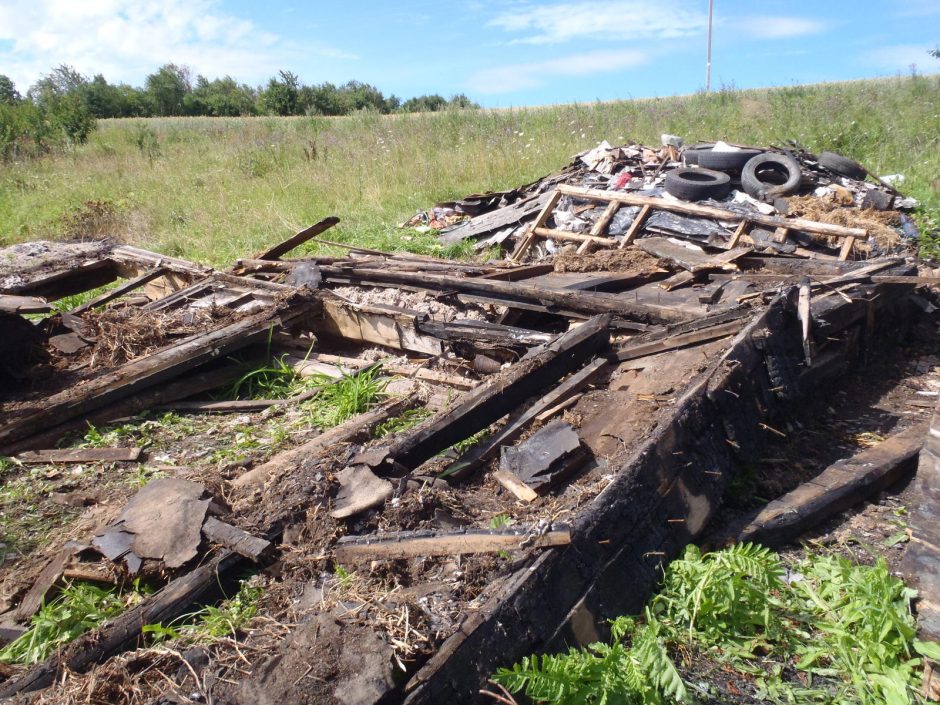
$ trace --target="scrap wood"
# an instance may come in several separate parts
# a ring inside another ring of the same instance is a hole
[[[391,482],[375,475],[367,465],[352,465],[342,469],[336,474],[336,478],[340,485],[330,516],[337,519],[349,518],[366,510],[380,505],[393,496],[394,492],[394,487]]]
[[[629,301],[622,297],[610,294],[554,289],[529,284],[468,277],[464,278],[426,274],[421,275],[379,270],[356,270],[353,277],[356,283],[368,285],[399,284],[413,285],[424,289],[454,291],[503,299],[507,305],[517,302],[547,305],[591,315],[606,313],[618,314],[644,323],[655,322],[677,322],[684,319],[684,315],[671,311],[665,307],[650,306]],[[325,266],[321,269],[327,281],[346,274],[343,269],[332,266]]]
[[[606,358],[597,358],[572,374],[557,386],[542,396],[515,418],[511,418],[504,427],[475,448],[470,450],[444,471],[448,477],[463,478],[479,468],[480,464],[498,452],[501,447],[513,443],[533,421],[557,409],[598,378],[608,367],[609,363]]]
[[[251,534],[239,528],[221,521],[213,516],[208,516],[202,527],[202,534],[211,541],[219,544],[253,561],[257,562],[271,550],[272,546],[271,542]]]
[[[522,527],[492,530],[482,529],[468,529],[450,532],[437,531],[393,532],[363,536],[346,536],[339,539],[334,550],[334,557],[338,562],[367,559],[394,559],[421,556],[442,556],[517,550],[527,548],[545,548],[568,545],[571,541],[570,529],[563,525],[554,525],[543,533],[537,526],[530,529]]]
[[[319,299],[309,299],[297,296],[284,301],[273,310],[253,314],[211,332],[192,336],[174,345],[142,358],[138,358],[112,371],[108,371],[90,379],[77,388],[63,390],[45,399],[41,407],[0,427],[0,446],[9,444],[26,437],[38,429],[62,423],[174,377],[205,362],[265,339],[273,326],[286,324],[300,319],[315,309]]]
[[[375,365],[374,361],[323,353],[307,353],[305,357],[288,356],[287,360],[300,375],[305,375],[310,368],[327,374],[327,368],[331,369],[333,374],[343,374]],[[419,365],[410,365],[384,359],[379,361],[382,370],[388,373],[432,383],[463,389],[472,389],[478,385],[478,380],[441,371],[427,369]],[[316,366],[311,368],[311,363],[316,363]]]
[[[492,473],[492,477],[519,500],[528,503],[533,501],[539,497],[538,493],[517,477],[511,472],[504,470],[497,470]]]
[[[149,624],[168,624],[191,609],[191,605],[209,590],[217,587],[220,575],[234,567],[243,559],[238,554],[226,550],[195,569],[173,580],[156,592],[143,598],[139,603],[97,628],[83,634],[67,645],[57,650],[43,662],[38,663],[0,685],[0,699],[10,698],[18,694],[35,691],[49,686],[66,671],[82,673],[113,655],[133,647],[138,643],[143,626]]]
[[[285,254],[315,237],[340,222],[338,217],[330,216],[300,231],[286,240],[273,246],[256,256],[256,259],[263,260],[276,260]]]
[[[0,294],[0,312],[4,313],[23,314],[36,314],[47,313],[53,310],[52,306],[44,299],[33,296],[20,296],[16,295]]]
[[[75,552],[75,549],[66,547],[62,549],[51,558],[37,577],[32,586],[14,610],[12,617],[17,622],[24,622],[30,619],[41,607],[47,594],[61,577],[68,561]]]
[[[168,270],[161,266],[157,267],[127,281],[123,284],[118,286],[91,299],[71,310],[70,313],[74,315],[80,315],[86,311],[105,304],[122,296],[166,274]]]
[[[619,349],[616,356],[617,361],[623,362],[667,351],[711,341],[736,334],[744,325],[744,320],[734,320],[686,333],[681,333],[670,337],[627,346]]]
[[[827,468],[816,477],[778,499],[771,502],[748,519],[746,525],[734,532],[734,541],[752,541],[771,546],[779,545],[793,540],[809,528],[850,507],[894,483],[915,467],[917,455],[924,443],[927,428],[921,424],[892,435],[873,447],[864,450],[849,458],[838,461]]]
[[[87,448],[65,449],[52,449],[29,451],[23,452],[16,456],[17,461],[27,464],[62,463],[103,462],[114,462],[121,461],[130,462],[138,460],[143,450],[139,447],[129,448]]]
[[[528,439],[516,446],[503,446],[500,461],[500,469],[513,474],[523,483],[538,493],[543,493],[582,467],[588,456],[577,432],[568,422],[558,420],[542,427]]]
[[[489,426],[526,399],[537,394],[573,370],[577,369],[608,342],[611,316],[605,315],[595,317],[565,333],[551,344],[539,349],[535,349],[507,370],[464,396],[458,403],[429,420],[396,442],[388,449],[387,470],[391,470],[397,466],[414,469],[437,453]]]

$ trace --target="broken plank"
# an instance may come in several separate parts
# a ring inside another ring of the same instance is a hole
[[[419,314],[401,308],[352,303],[331,295],[324,298],[322,311],[323,323],[321,331],[344,339],[370,343],[393,349],[410,351],[438,357],[443,351],[442,342],[438,338],[420,333],[417,329],[417,319]]]
[[[604,358],[597,358],[570,376],[555,388],[540,398],[515,419],[511,419],[504,427],[480,445],[470,450],[444,471],[448,477],[460,478],[469,474],[483,462],[497,453],[502,446],[513,443],[537,417],[558,407],[598,378],[608,367],[608,360]]]
[[[622,362],[714,340],[735,334],[744,326],[744,320],[737,320],[686,333],[681,333],[671,337],[632,345],[621,348],[617,354],[617,360]]]
[[[562,184],[557,187],[557,191],[566,195],[602,201],[617,201],[623,204],[635,206],[649,205],[654,208],[723,221],[736,223],[744,220],[774,228],[783,227],[799,231],[841,237],[867,238],[867,230],[860,228],[853,228],[799,218],[780,217],[767,215],[760,213],[750,213],[746,215],[725,209],[693,203],[685,203],[653,197],[636,195],[623,192],[604,191]]]
[[[492,298],[502,298],[506,301],[526,302],[538,305],[547,305],[591,315],[611,313],[637,320],[643,323],[658,322],[678,322],[686,319],[687,315],[666,308],[636,303],[618,295],[556,289],[524,283],[506,282],[477,278],[457,277],[372,270],[357,270],[351,274],[339,267],[325,266],[320,269],[327,280],[339,277],[349,277],[355,284],[376,285],[412,285],[428,290],[440,290],[482,295]]]
[[[754,541],[770,546],[776,546],[795,539],[806,530],[832,516],[862,501],[869,496],[891,485],[914,468],[918,452],[923,445],[926,429],[924,425],[918,425],[889,437],[877,445],[831,465],[816,477],[769,504],[750,519],[733,537],[738,541]]]
[[[539,494],[518,478],[513,473],[503,470],[497,470],[492,473],[492,477],[502,486],[521,501],[528,503],[533,501],[538,498]]]
[[[651,212],[651,206],[645,204],[634,219],[621,241],[619,246],[620,250],[633,243],[640,231],[644,226]],[[611,205],[618,202],[612,201]]]
[[[554,271],[554,264],[534,264],[530,265],[516,266],[508,268],[492,273],[484,275],[480,278],[503,281],[521,281],[530,278],[547,274]]]
[[[272,549],[272,543],[267,540],[253,535],[239,528],[226,523],[211,516],[206,519],[201,531],[206,538],[256,562]]]
[[[53,310],[52,306],[43,299],[38,297],[0,294],[0,312],[4,313],[23,314],[38,314],[47,313]]]
[[[339,218],[334,216],[330,216],[300,231],[286,240],[266,250],[257,256],[256,259],[263,260],[276,260],[285,254],[315,237],[340,222]]]
[[[608,343],[611,317],[605,315],[595,317],[565,333],[550,345],[532,351],[507,370],[464,396],[457,404],[407,435],[390,448],[386,462],[390,471],[397,465],[413,470],[437,453],[489,426],[529,397],[542,393],[544,389],[579,367]]]
[[[524,528],[501,530],[469,529],[457,532],[420,531],[416,532],[393,532],[368,536],[347,536],[339,539],[334,550],[335,560],[340,562],[369,559],[395,559],[422,556],[444,556],[517,550],[528,548],[545,548],[568,545],[570,541],[570,531],[567,527],[557,526],[542,534],[530,533]]]
[[[117,368],[90,379],[81,385],[52,395],[45,400],[42,407],[0,427],[0,447],[21,439],[42,428],[62,423],[174,377],[201,364],[265,339],[271,328],[302,318],[314,309],[319,299],[298,297],[291,300],[284,300],[277,308],[261,311],[213,331],[192,336],[178,343],[151,354],[131,361]]]
[[[72,309],[70,313],[74,315],[80,315],[86,311],[105,304],[162,276],[168,271],[162,267],[157,267],[153,269],[129,280],[122,284]]]
[[[24,622],[30,619],[41,607],[47,594],[60,578],[68,561],[73,554],[71,549],[62,549],[50,560],[39,574],[30,589],[13,612],[13,619],[18,622]]]
[[[27,464],[100,462],[130,462],[138,460],[142,451],[138,446],[132,448],[86,448],[37,450],[24,452],[15,457],[18,461]]]

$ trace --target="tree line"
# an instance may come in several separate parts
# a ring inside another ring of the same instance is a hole
[[[168,63],[146,77],[143,87],[135,87],[125,83],[111,84],[101,73],[89,78],[68,65],[61,65],[42,77],[22,95],[8,76],[0,74],[0,157],[46,150],[62,142],[80,143],[85,141],[99,118],[185,116],[227,117],[261,115],[311,115],[340,116],[362,111],[372,111],[384,114],[396,112],[421,112],[480,107],[462,93],[448,99],[436,94],[413,97],[403,101],[395,95],[386,96],[377,87],[355,80],[339,85],[328,82],[305,86],[294,72],[281,71],[263,86],[253,87],[227,76],[210,80],[201,74],[193,78],[189,67]]]

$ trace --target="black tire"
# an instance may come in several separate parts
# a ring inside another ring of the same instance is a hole
[[[720,171],[732,172],[741,170],[750,159],[760,154],[761,150],[749,149],[742,149],[732,152],[725,152],[710,150],[700,152],[698,156],[698,165],[705,168]]]
[[[730,192],[730,178],[726,173],[699,168],[678,168],[667,173],[665,179],[665,190],[672,195],[683,200],[694,201],[711,198],[718,199],[724,198]]]
[[[853,179],[860,180],[864,180],[869,172],[859,163],[851,159],[835,153],[825,151],[818,154],[818,161],[819,165],[837,174]]]
[[[703,152],[710,151],[711,147],[707,148],[696,148],[686,149],[682,154],[683,161],[689,166],[694,166],[699,164],[699,155]]]
[[[742,170],[741,181],[744,191],[754,198],[765,200],[788,195],[794,193],[799,189],[802,178],[801,166],[793,157],[783,154],[765,153],[754,157],[747,162]]]

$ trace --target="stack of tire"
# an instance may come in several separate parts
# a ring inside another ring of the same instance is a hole
[[[740,175],[741,188],[751,197],[765,201],[797,193],[804,178],[799,162],[788,154],[741,148],[733,151],[715,151],[709,146],[686,149],[683,155],[686,166],[667,173],[665,180],[665,190],[672,195],[683,200],[692,201],[711,199],[720,200],[725,198],[731,190],[731,175]],[[856,179],[864,179],[867,173],[863,167],[852,160],[830,152],[822,152],[818,158],[819,165],[838,175]]]

